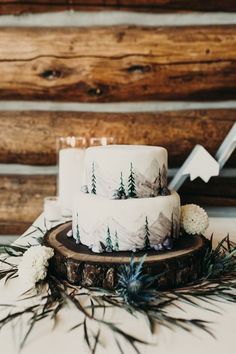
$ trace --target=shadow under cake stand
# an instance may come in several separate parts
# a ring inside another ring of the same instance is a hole
[[[67,237],[67,233],[72,227],[72,223],[68,222],[59,225],[47,232],[44,239],[44,243],[53,248],[55,252],[50,264],[51,270],[56,276],[67,280],[73,284],[78,284],[84,286],[101,287],[111,289],[116,287],[118,280],[118,273],[121,265],[128,265],[132,256],[135,255],[135,261],[139,261],[144,254],[147,254],[143,267],[143,272],[155,275],[159,275],[156,286],[160,289],[165,289],[178,287],[195,280],[201,276],[202,268],[202,261],[209,246],[209,241],[201,235],[192,236],[188,235],[182,236],[175,242],[174,248],[170,251],[165,251],[145,250],[134,253],[130,251],[123,251],[107,253],[93,253],[87,246],[80,244],[76,244],[75,240],[71,237]]]

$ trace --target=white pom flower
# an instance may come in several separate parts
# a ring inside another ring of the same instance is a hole
[[[208,216],[204,209],[199,206],[195,204],[189,204],[181,207],[181,227],[186,233],[191,234],[201,234],[206,230],[209,225],[209,221]]]
[[[24,254],[20,263],[18,267],[18,274],[20,279],[30,287],[34,287],[37,282],[44,279],[47,274],[47,268],[49,264],[49,260],[54,254],[54,250],[49,247],[39,245],[37,246],[31,246]]]

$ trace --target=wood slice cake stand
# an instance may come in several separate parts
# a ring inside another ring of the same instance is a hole
[[[55,253],[50,265],[52,272],[59,277],[66,279],[71,283],[86,286],[96,286],[112,289],[116,287],[118,278],[117,274],[121,265],[130,263],[130,259],[134,252],[116,252],[96,254],[91,251],[87,246],[80,244],[76,244],[75,240],[71,237],[67,237],[67,233],[72,227],[71,222],[67,222],[52,229],[45,235],[44,243],[54,249]],[[187,236],[180,237],[171,251],[156,251],[152,250],[140,251],[135,253],[135,261],[139,262],[141,255],[147,254],[143,268],[145,272],[153,275],[162,274],[158,279],[157,284],[158,288],[163,289],[172,288],[180,286],[197,279],[201,276],[202,266],[202,260],[210,243],[202,236]]]

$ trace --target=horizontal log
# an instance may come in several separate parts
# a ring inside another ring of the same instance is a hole
[[[43,198],[46,196],[51,196],[56,194],[56,176],[26,176],[22,175],[4,176],[0,176],[0,234],[22,234],[27,228],[43,210]],[[236,178],[221,178],[212,178],[210,182],[206,184],[200,181],[191,182],[187,182],[180,191],[182,203],[193,202],[201,205],[214,206],[236,206]]]
[[[182,204],[197,204],[202,206],[223,207],[235,207],[236,205],[236,201],[235,197],[223,197],[207,196],[187,195],[183,195],[181,199]]]
[[[108,102],[166,100],[175,100],[208,101],[213,100],[236,99],[236,26],[163,27],[113,26],[115,27],[70,28],[1,28],[0,45],[0,99],[43,100],[87,102]]]
[[[193,181],[187,180],[180,189],[179,193],[184,196],[190,195],[201,196],[210,196],[208,197],[216,196],[220,198],[226,197],[227,198],[231,196],[234,201],[236,207],[236,178],[232,176],[233,177],[212,177],[207,184],[202,179],[198,178]]]
[[[34,176],[12,175],[10,176],[0,176],[0,234],[22,234],[43,210],[43,200],[45,196],[56,195],[56,176]]]
[[[204,206],[221,206],[236,207],[236,177],[226,178],[215,177],[211,178],[208,184],[205,183],[199,178],[193,181],[187,180],[181,188],[180,187],[179,193],[181,197],[181,203],[184,204],[191,203],[195,203]]]
[[[7,221],[0,221],[0,238],[2,234],[3,235],[14,235],[18,236],[23,234],[31,225],[32,223],[31,221],[25,222],[18,222],[14,220],[11,220]]]
[[[130,0],[87,0],[82,1],[60,0],[55,1],[43,0],[27,0],[23,2],[20,0],[2,0],[0,7],[0,14],[13,14],[34,13],[70,10],[84,10],[88,11],[93,10],[120,10],[143,11],[151,12],[200,11],[209,11],[213,12],[222,11],[228,11],[226,12],[236,11],[236,5],[234,0],[209,0],[205,1],[201,0]]]
[[[167,148],[169,155],[169,167],[180,166],[196,144],[203,144],[208,151],[214,155],[221,143],[236,120],[236,109],[217,109],[213,110],[197,110],[149,113],[102,113],[68,112],[53,112],[25,111],[21,112],[5,111],[0,113],[0,163],[18,163],[40,165],[56,165],[56,137],[72,135],[89,137],[94,136],[113,136],[118,144],[136,144],[159,145]],[[236,153],[234,153],[228,166],[236,166]]]

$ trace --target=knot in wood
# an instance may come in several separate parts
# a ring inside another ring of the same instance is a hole
[[[98,96],[102,95],[103,92],[102,91],[100,88],[91,88],[88,90],[88,94],[91,96]]]
[[[133,65],[131,66],[126,70],[130,73],[143,73],[150,72],[151,70],[150,66],[148,65]]]
[[[58,70],[48,69],[50,70],[46,70],[40,74],[40,76],[48,80],[53,80],[53,79],[61,77],[61,72]]]

